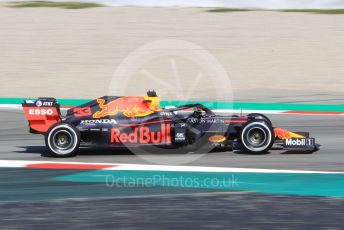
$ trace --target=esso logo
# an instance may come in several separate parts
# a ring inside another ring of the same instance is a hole
[[[30,109],[29,111],[29,115],[53,115],[53,110],[51,109]]]

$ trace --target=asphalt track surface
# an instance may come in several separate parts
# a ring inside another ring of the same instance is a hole
[[[138,188],[127,190],[120,188],[105,189],[104,184],[65,182],[51,181],[52,177],[70,174],[71,170],[59,170],[25,169],[11,168],[13,169],[1,169],[0,208],[0,225],[7,229],[39,229],[54,228],[74,229],[82,227],[89,229],[176,229],[221,229],[225,228],[244,229],[343,229],[343,220],[342,222],[344,198],[309,196],[271,195],[242,191],[222,191],[202,189],[164,188]],[[297,131],[309,131],[321,146],[319,151],[312,154],[291,153],[275,150],[267,154],[253,156],[234,151],[218,152],[209,153],[195,161],[187,163],[188,165],[283,169],[343,171],[344,157],[341,144],[344,144],[344,116],[334,116],[269,115],[275,125]],[[129,163],[152,164],[126,150],[82,150],[77,157],[64,159],[47,158],[41,156],[45,151],[43,136],[28,134],[27,125],[21,110],[0,110],[0,160],[38,160],[61,161]],[[65,199],[71,197],[77,197],[82,191],[86,197],[76,199]],[[171,157],[157,154],[155,158]],[[75,194],[75,196],[64,196],[64,194]]]
[[[187,163],[186,165],[255,168],[309,170],[340,171],[344,171],[344,153],[343,149],[344,139],[344,116],[319,115],[269,115],[274,125],[294,131],[306,131],[310,132],[311,136],[316,138],[316,142],[321,144],[320,150],[312,154],[298,153],[289,153],[284,151],[276,150],[271,151],[267,154],[261,155],[249,155],[236,151],[214,152],[203,155],[196,160]],[[44,143],[44,139],[42,135],[35,135],[28,133],[28,128],[27,123],[21,110],[0,110],[0,142],[1,146],[0,151],[0,160],[36,160],[89,162],[151,164],[155,162],[164,162],[168,163],[170,158],[172,163],[174,158],[182,158],[184,155],[176,154],[155,154],[150,156],[153,162],[149,162],[124,149],[112,149],[108,150],[90,149],[82,149],[77,157],[56,159],[52,158],[42,157],[46,151]]]
[[[1,226],[5,229],[128,229],[260,229],[332,229],[343,229],[342,219],[344,212],[343,208],[344,200],[324,197],[308,197],[290,196],[236,193],[220,193],[216,194],[198,194],[179,196],[165,196],[140,198],[102,199],[61,200],[42,202],[20,202],[0,203]]]

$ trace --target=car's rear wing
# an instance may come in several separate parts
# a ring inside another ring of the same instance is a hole
[[[29,123],[30,133],[40,133],[44,134],[53,125],[61,121],[60,105],[57,103],[55,98],[49,98],[44,97],[33,100],[25,100],[22,104],[22,106],[25,116]]]

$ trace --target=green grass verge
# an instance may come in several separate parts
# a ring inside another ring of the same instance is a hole
[[[233,8],[215,8],[207,10],[207,12],[221,13],[230,12],[238,12],[247,11],[251,11],[251,9],[247,9]]]
[[[307,13],[324,14],[344,14],[344,9],[289,9],[285,10],[281,10],[281,12],[294,12]]]
[[[95,3],[77,2],[59,2],[41,1],[34,1],[30,2],[16,2],[9,6],[18,8],[33,7],[54,7],[68,9],[80,9],[98,7],[102,7],[103,5]]]

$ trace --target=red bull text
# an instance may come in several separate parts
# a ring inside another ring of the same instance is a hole
[[[131,133],[123,132],[120,129],[114,128],[111,129],[111,138],[110,142],[114,144],[118,144],[122,143],[124,144],[128,143],[135,144],[170,144],[171,142],[171,136],[170,131],[171,125],[169,124],[161,124],[160,126],[160,130],[158,131],[153,131],[148,127],[142,126],[134,128]]]

